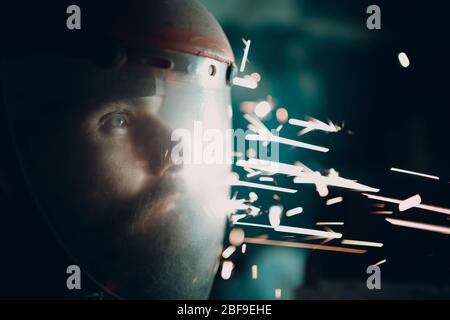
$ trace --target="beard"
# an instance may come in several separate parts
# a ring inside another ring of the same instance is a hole
[[[100,214],[97,212],[83,213],[82,218],[66,220],[58,223],[61,227],[56,231],[61,237],[65,246],[86,272],[109,293],[121,298],[142,299],[204,299],[208,298],[219,263],[219,259],[222,249],[226,217],[212,210],[204,193],[192,190],[192,182],[181,178],[177,171],[168,169],[159,179],[157,183],[143,192],[136,198],[124,204],[112,206]]]

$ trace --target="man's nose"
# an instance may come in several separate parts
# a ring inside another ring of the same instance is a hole
[[[143,161],[146,168],[150,175],[158,176],[162,175],[167,170],[175,165],[171,158],[172,150],[176,142],[171,141],[171,132],[169,128],[156,119],[151,119],[141,123],[135,134],[135,142],[137,145],[138,155],[139,161]]]

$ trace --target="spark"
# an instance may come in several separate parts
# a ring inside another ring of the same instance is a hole
[[[322,152],[327,152],[330,150],[327,148],[310,144],[290,139],[277,136],[269,132],[269,134],[263,134],[265,133],[257,134],[250,134],[246,136],[246,139],[250,141],[262,141],[275,142],[301,148],[317,151]]]
[[[323,225],[321,226],[328,225],[344,225],[344,222],[317,222],[316,225]]]
[[[260,159],[252,158],[248,160],[237,160],[236,165],[246,168],[250,168],[272,173],[277,173],[296,176],[303,170],[297,166],[279,162]]]
[[[319,250],[332,251],[350,253],[362,254],[367,252],[367,250],[356,249],[336,246],[324,245],[320,245],[307,243],[295,242],[272,240],[256,238],[245,238],[245,242],[253,244],[267,245],[287,247],[299,248]]]
[[[400,63],[403,66],[401,67],[407,68],[410,64],[410,62],[408,57],[405,52],[400,52],[398,55],[398,59]]]
[[[270,103],[266,101],[262,101],[256,104],[254,112],[259,118],[263,118],[269,114],[272,108]]]
[[[234,266],[233,262],[231,261],[224,261],[222,265],[221,277],[225,280],[226,280],[230,279]]]
[[[252,172],[247,174],[246,177],[249,178],[256,176],[261,174],[261,171],[254,171]]]
[[[374,266],[378,266],[386,262],[386,259],[385,259],[383,260],[382,260],[374,264]]]
[[[248,56],[249,49],[251,44],[251,40],[248,40],[242,39],[245,45],[243,58],[242,59],[240,68],[240,72],[242,72],[244,71]]]
[[[279,205],[275,205],[277,206],[271,206],[269,209],[269,217],[270,225],[275,228],[279,226],[281,221],[281,215],[283,211],[283,207]]]
[[[259,214],[260,210],[260,208],[250,205],[249,206],[249,215],[253,216],[257,216]]]
[[[440,226],[429,224],[410,221],[391,218],[385,218],[389,223],[400,226],[418,229],[422,230],[429,231],[446,234],[450,234],[450,228],[442,226]]]
[[[258,200],[258,195],[254,192],[250,192],[249,195],[249,200],[250,202],[254,202]]]
[[[281,292],[282,294],[281,288],[276,288],[275,291],[275,297],[276,299],[280,299],[281,297]]]
[[[345,239],[341,241],[342,244],[351,245],[363,246],[378,247],[383,247],[383,243],[373,242],[365,241],[353,240]]]
[[[303,212],[303,208],[301,207],[296,207],[291,209],[286,212],[286,216],[289,217],[299,214]]]
[[[324,176],[318,175],[315,173],[304,172],[297,175],[294,179],[294,183],[311,183],[313,184],[322,183],[329,186],[333,186],[350,189],[361,191],[374,192],[378,192],[379,189],[374,188],[355,182],[357,181],[350,180],[340,177]]]
[[[326,205],[331,205],[342,202],[343,201],[343,197],[334,197],[336,198],[329,199],[326,201]]]
[[[439,180],[439,177],[427,174],[417,172],[413,171],[406,170],[393,167],[389,169],[392,171],[408,174],[419,176],[436,180]]]
[[[328,132],[338,132],[338,128],[332,123],[327,124],[316,119],[312,118],[311,120],[307,121],[292,118],[290,119],[289,119],[288,123],[292,125],[297,126],[306,127],[304,128],[308,130],[303,130],[304,134],[312,130],[318,130]]]
[[[276,118],[279,123],[282,124],[288,121],[288,112],[286,108],[278,108],[276,111]]]
[[[247,217],[247,214],[233,214],[231,218],[232,223],[234,223],[245,217]]]
[[[258,269],[257,265],[252,265],[251,272],[252,270],[252,279],[255,280],[258,278]]]
[[[313,173],[317,178],[315,181],[316,189],[320,197],[326,197],[329,193],[329,191],[326,185],[325,183],[324,185],[322,178],[321,180],[321,176],[320,172],[317,171]]]
[[[231,182],[231,186],[243,186],[256,188],[282,192],[291,193],[295,193],[298,191],[294,189],[280,187],[263,184],[250,182],[238,180],[239,181],[235,181]]]
[[[418,206],[421,202],[421,198],[419,194],[417,194],[413,196],[406,199],[399,203],[398,208],[399,206],[399,211],[402,212],[414,207]]]
[[[393,214],[393,211],[372,211],[368,213],[372,214],[376,214],[387,215]]]
[[[237,222],[236,225],[250,226],[257,227],[273,229],[274,231],[286,233],[292,233],[297,234],[310,235],[319,236],[323,238],[341,238],[342,234],[341,233],[331,232],[322,231],[313,229],[302,228],[286,226],[282,226],[280,225],[275,227],[270,225],[257,224],[253,223],[241,222]]]
[[[257,81],[252,77],[247,75],[243,77],[245,78],[239,77],[234,77],[232,81],[233,85],[235,85],[246,88],[251,89],[256,89],[257,87]]]
[[[450,209],[435,206],[423,204],[420,204],[414,207],[419,208],[425,210],[437,212],[450,215]],[[363,193],[368,198],[387,202],[399,204],[403,201],[402,200],[381,196]]]
[[[228,247],[223,251],[222,256],[225,259],[229,258],[236,250],[236,247],[234,246],[230,246]]]
[[[234,246],[238,246],[242,244],[244,241],[245,234],[243,230],[239,228],[233,228],[230,232],[229,236],[229,240],[230,244]]]

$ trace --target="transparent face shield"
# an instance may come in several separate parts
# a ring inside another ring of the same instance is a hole
[[[212,285],[223,240],[229,189],[227,184],[231,163],[231,121],[230,88],[231,66],[209,58],[168,51],[156,51],[130,55],[126,65],[109,69],[102,69],[85,60],[53,57],[41,55],[2,64],[4,103],[17,154],[27,183],[35,202],[62,244],[86,272],[111,293],[126,297],[169,298],[206,298]]]

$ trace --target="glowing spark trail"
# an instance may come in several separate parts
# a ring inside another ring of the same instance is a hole
[[[311,229],[294,227],[286,226],[282,226],[280,225],[275,227],[270,225],[256,224],[255,223],[237,222],[236,225],[252,226],[257,227],[273,229],[275,231],[279,232],[299,234],[319,236],[325,238],[341,238],[342,234],[341,233],[329,232]]]
[[[257,87],[257,83],[255,79],[249,76],[245,76],[244,78],[238,77],[234,77],[232,81],[233,83],[233,85],[235,85],[251,89],[256,89]]]
[[[247,168],[256,169],[262,171],[273,173],[277,173],[296,176],[304,170],[298,166],[272,161],[253,158],[246,160],[238,160],[235,165]]]
[[[326,205],[331,205],[342,202],[343,201],[343,197],[338,197],[330,199],[329,198],[326,202]]]
[[[412,171],[396,168],[393,167],[389,170],[394,171],[419,176],[432,179],[439,180],[439,177],[431,175],[420,173]]]
[[[382,260],[374,264],[374,266],[378,266],[386,262],[386,259],[385,259],[383,260]]]
[[[383,247],[383,243],[371,242],[366,241],[362,241],[345,239],[341,241],[342,244],[351,245],[365,246],[378,247]]]
[[[292,125],[304,127],[308,130],[303,133],[305,133],[308,131],[315,130],[319,130],[327,132],[337,132],[338,130],[332,123],[328,124],[322,122],[316,119],[313,119],[309,121],[306,121],[292,118],[290,119],[289,119],[288,123]]]
[[[256,280],[258,277],[258,269],[257,265],[252,265],[252,279]]]
[[[280,187],[263,184],[250,182],[243,181],[237,180],[239,181],[235,181],[231,182],[231,186],[243,186],[257,188],[275,191],[290,193],[295,193],[298,191],[294,189]]]
[[[400,213],[414,207],[418,206],[421,202],[421,198],[419,194],[417,194],[413,196],[404,200],[398,205]]]
[[[428,224],[416,222],[397,219],[391,218],[386,218],[386,220],[392,224],[400,226],[412,228],[429,231],[446,234],[450,234],[450,228],[446,227]]]
[[[245,45],[244,54],[242,59],[240,68],[240,72],[242,72],[244,71],[248,56],[249,48],[250,48],[251,40],[248,40],[242,39]]]
[[[225,280],[226,280],[230,279],[234,266],[233,262],[229,261],[224,261],[222,266],[221,277]]]
[[[338,177],[328,176],[320,176],[315,173],[311,173],[305,172],[299,174],[294,179],[294,183],[301,183],[299,184],[309,183],[313,184],[322,183],[328,186],[332,186],[350,189],[361,191],[374,192],[378,192],[379,189],[374,188],[355,182],[357,181],[350,180],[337,176]]]
[[[281,292],[282,294],[281,288],[277,288],[276,290],[275,288],[275,297],[276,299],[280,299],[281,297]]]
[[[344,225],[344,222],[317,222],[316,225],[322,226],[329,225]]]
[[[287,217],[293,216],[299,214],[303,212],[303,208],[301,207],[295,207],[297,208],[293,208],[287,211],[286,214]]]
[[[450,209],[435,206],[422,204],[420,204],[414,207],[419,208],[425,210],[437,212],[450,215]],[[363,195],[367,196],[368,198],[387,202],[399,204],[403,201],[402,200],[386,197],[363,193]]]
[[[367,250],[363,250],[343,247],[324,245],[311,244],[307,243],[293,242],[283,241],[271,240],[256,238],[244,238],[247,243],[263,245],[269,245],[287,247],[300,248],[318,250],[332,251],[350,253],[362,254],[367,252]]]
[[[236,250],[236,247],[234,246],[230,246],[228,247],[223,251],[222,256],[225,259],[229,258]]]
[[[372,211],[368,213],[373,214],[388,215],[393,214],[393,211]]]
[[[279,143],[293,146],[306,149],[322,152],[327,152],[330,150],[327,148],[310,144],[294,140],[281,137],[271,134],[250,134],[246,136],[246,139],[250,141],[262,141],[275,142]]]

